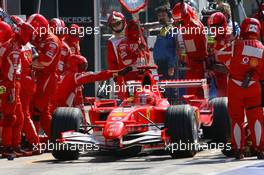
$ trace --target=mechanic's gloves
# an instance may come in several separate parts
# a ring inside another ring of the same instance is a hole
[[[5,92],[6,94],[6,87],[4,86],[0,86],[0,95],[4,94]]]

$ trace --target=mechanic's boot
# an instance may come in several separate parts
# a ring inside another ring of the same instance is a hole
[[[23,156],[27,157],[28,156],[32,156],[32,152],[30,151],[26,151],[24,150],[19,146],[15,148],[14,151],[17,156],[18,157],[22,157]]]
[[[244,159],[245,155],[244,157],[244,151],[239,149],[240,150],[235,150],[235,157],[237,160],[241,160]]]
[[[257,159],[264,159],[264,152],[262,151],[258,151],[257,154]]]
[[[16,156],[16,155],[12,147],[4,147],[3,150],[2,154],[2,158],[7,158],[8,160],[12,160],[17,157]]]

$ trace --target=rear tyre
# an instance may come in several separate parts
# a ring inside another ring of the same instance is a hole
[[[51,133],[51,140],[56,146],[54,150],[53,149],[52,154],[56,159],[61,160],[77,160],[79,157],[79,150],[75,150],[65,149],[66,145],[63,146],[59,144],[56,140],[60,138],[61,131],[62,132],[68,131],[70,130],[79,131],[81,122],[82,120],[82,113],[80,109],[76,108],[62,107],[58,107],[55,111],[52,118]]]
[[[197,119],[198,111],[194,108],[189,105],[174,105],[176,106],[171,106],[167,109],[166,116],[165,126],[168,130],[168,134],[171,138],[171,144],[169,148],[169,153],[172,157],[173,158],[178,158],[193,157],[198,151],[198,124]]]
[[[227,97],[218,97],[220,98],[215,98],[210,101],[210,103],[213,107],[214,111],[213,116],[213,122],[211,127],[207,128],[206,127],[205,134],[207,138],[211,139],[211,143],[218,144],[224,144],[224,149],[223,147],[222,152],[225,156],[229,157],[233,157],[234,155],[233,150],[231,150],[231,146],[230,142],[231,138],[231,123],[228,112],[228,104],[227,106],[228,101]]]
[[[213,121],[212,125],[209,129],[209,132],[214,135],[211,135],[211,137],[213,142],[218,143],[227,143],[230,141],[231,135],[231,124],[229,116],[228,111],[227,103],[228,101],[226,97],[221,97],[219,98],[215,98],[210,101],[210,103],[213,107],[214,111],[213,116]]]

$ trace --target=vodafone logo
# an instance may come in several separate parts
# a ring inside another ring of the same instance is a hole
[[[248,58],[250,57],[244,57],[242,60],[242,64],[248,64],[250,59]]]

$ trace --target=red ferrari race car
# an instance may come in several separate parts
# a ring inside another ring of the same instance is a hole
[[[129,153],[135,155],[140,152],[148,152],[153,150],[162,149],[167,151],[173,158],[184,157],[192,157],[200,150],[199,143],[210,140],[215,143],[227,143],[230,136],[230,123],[227,110],[227,98],[217,98],[209,100],[208,86],[205,79],[197,80],[156,81],[155,76],[151,74],[152,67],[141,67],[140,70],[143,76],[142,81],[133,81],[128,83],[131,96],[123,101],[118,106],[118,100],[95,100],[95,98],[89,98],[85,99],[90,103],[89,116],[91,124],[83,123],[83,117],[81,111],[76,108],[57,108],[53,115],[52,126],[52,141],[57,145],[52,153],[55,158],[59,160],[69,160],[78,159],[80,152],[86,150],[115,151],[125,154]],[[192,88],[195,87],[202,87],[204,94],[204,99],[199,99],[193,95],[184,95],[177,105],[170,105],[168,99],[164,98],[161,92],[163,88]],[[183,149],[179,147],[185,145]]]

